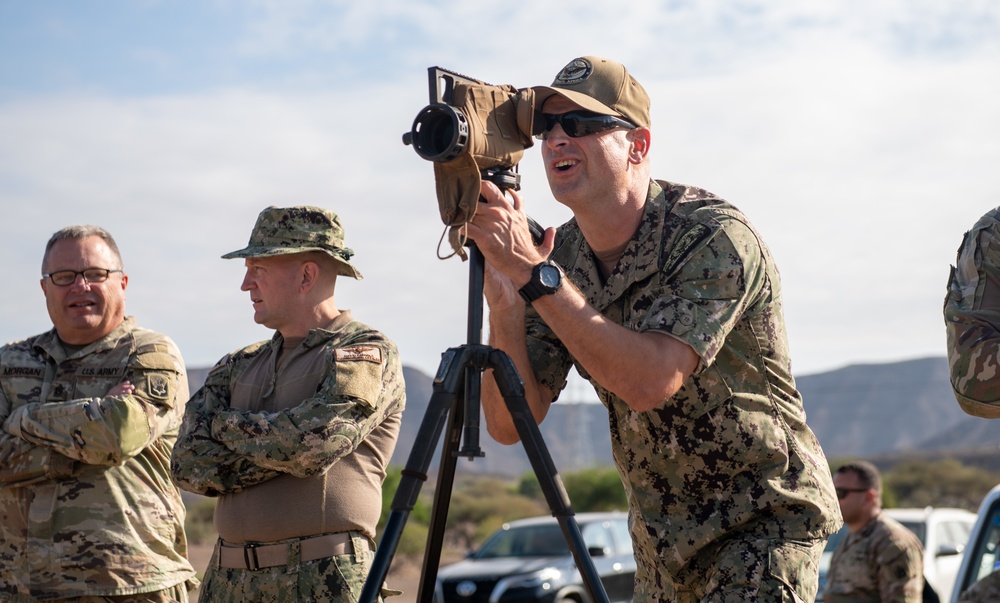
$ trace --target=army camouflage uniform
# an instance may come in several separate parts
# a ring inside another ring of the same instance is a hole
[[[882,512],[856,533],[848,534],[833,554],[829,571],[827,588],[824,599],[825,603],[921,603],[924,582],[923,571],[923,546],[919,539],[908,529]]]
[[[25,601],[94,596],[108,597],[171,590],[170,598],[186,599],[187,586],[196,587],[195,572],[186,558],[187,544],[183,528],[185,512],[179,492],[169,477],[169,458],[189,392],[183,361],[174,343],[166,336],[137,327],[129,316],[108,335],[76,351],[67,352],[54,331],[0,348],[0,515],[0,601]],[[112,388],[127,378],[136,388],[132,395],[105,397]]]
[[[957,603],[995,603],[1000,601],[1000,571],[995,571],[982,578],[960,594]]]
[[[944,307],[948,352],[952,386],[959,405],[969,414],[986,418],[1000,418],[1000,365],[997,360],[1000,349],[1000,250],[1000,207],[983,216],[965,236],[959,249],[956,264],[951,271]]]
[[[397,437],[406,398],[400,360],[395,345],[381,333],[351,318],[350,312],[344,310],[326,329],[313,329],[293,352],[286,349],[279,365],[276,360],[285,340],[277,332],[271,341],[257,343],[225,357],[211,371],[203,388],[192,397],[173,456],[172,471],[183,489],[210,496],[220,496],[215,515],[221,536],[237,544],[262,543],[255,534],[284,534],[265,543],[288,543],[288,565],[255,569],[219,567],[220,541],[207,571],[199,600],[216,602],[357,601],[372,563],[376,522],[380,516],[381,486]],[[299,563],[299,545],[315,533],[298,533],[300,517],[295,505],[307,505],[332,532],[349,532],[353,553]],[[249,516],[241,526],[219,518],[260,492],[276,493],[315,492],[309,500],[287,500],[285,507],[270,509],[272,516],[255,522]],[[288,367],[297,362],[320,362],[325,369],[316,384],[288,385]],[[270,383],[248,383],[244,376],[253,368],[270,367]],[[287,386],[315,392],[310,398],[293,400],[282,393]],[[399,593],[383,588],[383,596]],[[350,504],[354,498],[365,504]]]
[[[608,410],[614,457],[628,495],[637,566],[635,601],[645,602],[720,596],[746,600],[770,596],[758,591],[762,580],[778,579],[803,600],[812,600],[817,588],[817,565],[824,539],[842,524],[828,464],[818,442],[806,423],[802,402],[791,375],[777,271],[765,246],[740,211],[700,189],[658,181],[651,182],[644,214],[639,229],[603,286],[593,252],[573,220],[559,228],[551,259],[563,267],[567,275],[599,313],[636,332],[662,331],[688,344],[700,355],[701,363],[679,392],[662,407],[646,412],[634,411],[614,393],[591,381]],[[591,377],[529,306],[527,318],[528,349],[536,379],[554,392],[562,391],[571,364],[587,379]],[[766,567],[746,563],[740,548],[758,549],[763,559],[781,560]],[[735,562],[725,567],[727,553],[735,551]]]

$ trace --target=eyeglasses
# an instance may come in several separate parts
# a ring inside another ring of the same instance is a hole
[[[859,492],[867,492],[871,488],[834,488],[838,498],[841,500],[847,497],[850,493]]]
[[[574,138],[585,136],[621,127],[632,129],[637,128],[633,124],[617,117],[583,110],[579,110],[558,114],[539,114],[538,118],[540,129],[536,137],[541,140],[545,140],[548,134],[556,124],[561,125],[567,136]]]
[[[83,280],[87,283],[100,283],[106,281],[111,273],[121,273],[124,271],[120,269],[89,268],[82,271],[64,270],[43,274],[43,278],[48,278],[54,285],[61,286],[68,286],[74,284],[78,275],[83,275]]]

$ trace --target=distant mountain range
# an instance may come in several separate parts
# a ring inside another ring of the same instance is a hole
[[[823,373],[798,377],[797,385],[803,396],[808,422],[831,460],[849,457],[880,459],[920,456],[951,456],[975,458],[978,462],[990,464],[1000,444],[1000,423],[968,416],[960,409],[951,391],[946,357],[937,357],[882,364],[859,364]],[[607,412],[603,405],[562,400],[554,405],[539,430],[559,472],[612,464]],[[393,464],[405,466],[416,444],[417,432],[425,417],[433,389],[433,378],[411,367],[404,367],[407,396],[407,405],[397,447],[392,459]],[[471,461],[458,459],[458,472],[515,476],[532,471],[523,445],[504,446],[492,441],[483,427],[479,440],[484,456]],[[193,392],[203,381],[208,369],[189,369],[189,381]],[[430,469],[433,474],[439,463],[436,455]],[[443,434],[436,443],[436,450],[440,450]]]

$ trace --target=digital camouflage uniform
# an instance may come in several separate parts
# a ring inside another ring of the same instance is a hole
[[[185,513],[180,494],[170,478],[169,460],[189,391],[181,354],[169,337],[137,327],[130,316],[110,334],[68,355],[54,331],[0,348],[0,512],[0,601],[24,601],[86,596],[128,595],[166,590],[194,579],[195,573],[186,558],[187,545],[183,529]],[[132,395],[105,397],[114,386],[127,379],[137,388]]]
[[[951,271],[944,307],[948,352],[952,386],[956,397],[963,410],[972,415],[988,418],[1000,418],[1000,363],[997,358],[1000,347],[1000,248],[1000,207],[983,216],[965,236],[959,249],[956,264]]]
[[[628,496],[637,563],[636,602],[671,601],[680,585],[698,599],[710,591],[746,584],[740,596],[752,601],[762,572],[793,577],[784,582],[808,601],[815,595],[818,559],[824,538],[842,525],[828,464],[818,442],[806,424],[802,402],[791,375],[777,270],[764,244],[739,211],[703,190],[665,182],[652,182],[641,225],[603,286],[593,253],[573,220],[559,228],[552,257],[598,312],[631,330],[665,332],[692,346],[702,361],[679,392],[658,409],[639,413],[595,381],[590,381],[608,410],[614,457]],[[530,307],[527,319],[528,348],[536,378],[555,393],[561,390],[574,359]],[[704,573],[730,549],[770,540],[772,559],[781,560],[765,568],[736,561],[719,572],[717,584],[703,584]],[[583,366],[574,364],[583,377],[591,379]],[[793,578],[798,571],[813,580]]]
[[[325,374],[311,389],[315,395],[275,412],[260,410],[268,403],[271,389],[281,385],[280,369],[251,409],[232,408],[234,393],[247,386],[240,379],[252,363],[268,363],[273,368],[284,341],[279,332],[271,340],[254,344],[223,358],[210,372],[204,386],[191,399],[172,461],[173,474],[184,489],[201,494],[221,497],[215,514],[218,523],[220,506],[256,487],[304,487],[303,479],[322,484],[321,488],[345,488],[332,474],[367,480],[377,490],[375,506],[362,509],[324,508],[331,525],[342,525],[349,514],[355,553],[298,564],[298,548],[290,548],[288,565],[254,570],[218,567],[218,547],[207,571],[201,593],[201,601],[234,602],[357,601],[373,560],[372,544],[379,513],[381,484],[396,439],[405,402],[405,387],[397,347],[381,333],[355,320],[344,310],[328,329],[313,329],[295,351],[300,354],[317,353],[325,355]],[[373,439],[381,441],[382,450],[365,450],[367,457],[377,459],[382,466],[359,477],[362,468],[354,464],[360,448],[374,448]],[[287,509],[275,508],[275,521],[282,520],[294,527],[295,517],[286,518]],[[304,501],[318,508],[326,500]],[[384,588],[383,595],[399,593]]]
[[[923,546],[919,539],[908,529],[882,512],[857,532],[847,535],[832,555],[824,603],[921,603],[924,582],[923,571]]]

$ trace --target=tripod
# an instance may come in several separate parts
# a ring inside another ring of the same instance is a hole
[[[608,603],[608,597],[585,544],[567,495],[526,401],[523,383],[513,362],[504,352],[482,344],[484,260],[481,252],[470,241],[468,344],[445,351],[434,380],[433,393],[391,505],[391,511],[370,572],[360,596],[360,603],[375,603],[409,514],[413,510],[449,410],[451,415],[442,452],[417,598],[418,603],[430,603],[435,587],[457,458],[463,456],[470,459],[485,456],[479,447],[479,408],[482,370],[491,369],[552,514],[557,520],[583,579],[584,585],[593,603]],[[462,439],[464,425],[464,448],[458,449]]]

